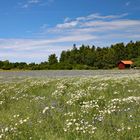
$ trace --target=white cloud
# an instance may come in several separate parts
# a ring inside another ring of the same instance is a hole
[[[90,14],[90,15],[83,17],[79,17],[75,19],[79,21],[80,20],[81,22],[81,20],[85,21],[90,20],[94,20],[97,19],[95,20],[99,19],[102,20],[109,19],[107,20],[112,19],[116,19],[124,17],[128,15],[129,14],[125,13],[120,15],[111,15],[103,16],[98,13],[93,13],[95,14]]]
[[[100,25],[100,27],[103,26],[101,27],[107,26],[109,27],[110,25],[116,27],[116,23],[117,25],[119,21],[120,23],[125,24],[123,23],[124,21],[127,25],[126,21],[127,22],[129,22],[128,24],[132,24],[130,22],[133,22],[133,19],[132,21],[130,20],[125,20],[121,19],[129,14],[125,13],[120,15],[111,15],[103,16],[97,13],[93,14],[91,14],[87,16],[83,17],[78,17],[72,20],[73,19],[68,18],[68,17],[64,19],[64,23],[60,23],[58,24],[54,27],[48,29],[48,28],[45,30],[44,28],[44,32],[46,32],[46,30],[50,33],[51,32],[55,33],[60,32],[64,32],[66,33],[67,31],[70,32],[77,29],[79,30],[82,29],[80,30],[84,29],[82,30],[88,30],[87,27],[95,27],[96,29],[92,29],[97,31],[97,29]]]
[[[26,3],[22,4],[22,8],[27,8],[32,5],[34,5],[40,3],[40,0],[28,0]]]
[[[62,37],[51,39],[0,39],[0,48],[3,49],[20,50],[20,51],[23,50],[30,50],[41,49],[45,47],[52,46],[54,45],[52,44],[59,43],[74,42],[72,43],[77,42],[81,41],[80,42],[89,40],[96,39],[96,36],[85,34],[83,35],[74,35],[70,36]]]
[[[31,6],[35,5],[42,6],[49,5],[55,1],[53,0],[28,0],[24,3],[19,3],[19,5],[23,8],[29,8]]]
[[[0,56],[6,59],[13,60],[11,55],[13,55],[16,59],[17,57],[16,61],[21,60],[21,58],[24,58],[25,62],[26,61],[36,60],[35,61],[39,60],[43,61],[46,57],[52,53],[56,53],[58,55],[60,54],[62,50],[66,50],[72,48],[73,43],[80,44],[90,44],[101,45],[105,46],[115,42],[116,41],[122,42],[126,41],[135,40],[133,41],[139,40],[140,36],[140,20],[137,19],[137,20],[126,18],[127,14],[125,13],[126,14],[116,15],[109,15],[103,16],[99,14],[92,14],[84,17],[77,17],[74,19],[66,18],[63,22],[58,24],[53,27],[49,27],[48,24],[43,24],[40,29],[42,31],[37,35],[39,39],[0,39]]]
[[[72,20],[71,20],[68,18],[65,19],[63,23],[60,23],[55,26],[56,27],[47,28],[42,31],[41,30],[42,35],[49,34],[55,35],[55,36],[59,35],[63,36],[72,37],[73,40],[73,35],[75,39],[75,37],[80,35],[81,37],[82,35],[84,36],[85,34],[90,36],[94,36],[94,40],[103,36],[106,34],[123,34],[127,32],[133,36],[136,34],[140,34],[140,29],[139,31],[140,24],[140,20],[128,19],[125,17],[129,14],[125,13],[124,14],[118,15],[110,15],[104,16],[97,14],[93,14],[83,17],[78,17]],[[127,39],[127,36],[124,36],[124,39]]]
[[[124,29],[128,29],[130,27],[134,27],[138,28],[136,27],[140,26],[140,20],[132,20],[128,19],[124,20],[125,19],[121,20],[123,19],[119,20],[105,21],[93,21],[82,23],[82,25],[80,26],[88,28],[86,27],[92,27],[97,29],[98,32],[98,28],[100,32],[100,28],[98,27],[101,27],[105,29],[106,30],[110,29],[114,30],[118,30],[123,28]]]
[[[72,28],[77,26],[78,25],[78,21],[70,21],[72,22],[67,22],[62,24],[58,24],[57,23],[56,28],[62,29],[66,29],[64,28],[68,29],[66,28]]]

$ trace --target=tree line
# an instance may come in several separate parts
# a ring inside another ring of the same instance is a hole
[[[82,45],[81,47],[77,48],[75,44],[74,44],[72,49],[70,50],[62,51],[59,60],[56,55],[57,54],[51,54],[48,58],[48,60],[39,64],[33,63],[28,64],[24,62],[17,62],[13,63],[8,61],[9,60],[4,61],[0,61],[0,69],[6,70],[15,69],[31,70],[58,69],[105,69],[112,69],[117,67],[117,63],[121,60],[130,60],[134,61],[134,67],[140,67],[140,41],[136,41],[136,42],[131,41],[127,44],[121,43],[114,44],[109,47],[98,47],[86,45]]]

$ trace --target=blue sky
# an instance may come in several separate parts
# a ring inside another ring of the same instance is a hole
[[[100,46],[102,47],[109,46],[114,43],[122,42],[126,43],[131,40],[136,41],[140,40],[140,0],[10,0],[1,0],[0,3],[0,60],[9,60],[13,62],[17,61],[34,62],[38,63],[39,62],[47,60],[50,54],[55,53],[59,56],[62,50],[71,49],[74,43],[78,47],[82,44],[86,44]]]

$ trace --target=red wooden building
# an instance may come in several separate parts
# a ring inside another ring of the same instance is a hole
[[[121,69],[123,69],[130,68],[133,63],[131,60],[121,60],[118,64],[118,68]]]

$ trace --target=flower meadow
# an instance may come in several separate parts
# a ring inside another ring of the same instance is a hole
[[[132,77],[128,76],[122,77],[74,77],[52,78],[23,78],[19,80],[7,81],[0,82],[0,140],[103,140],[140,140],[140,77],[136,75]]]

